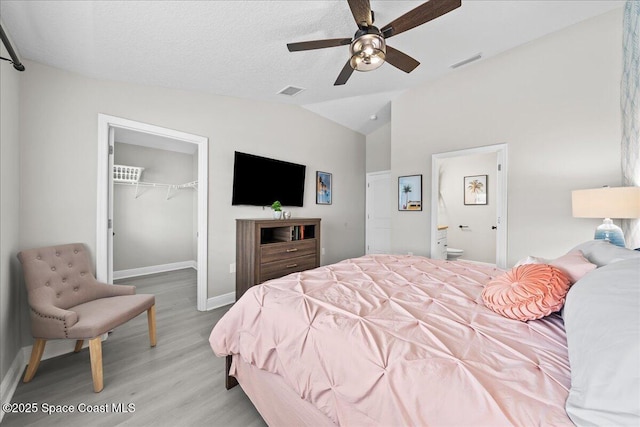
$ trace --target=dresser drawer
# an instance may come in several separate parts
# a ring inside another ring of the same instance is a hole
[[[316,254],[316,239],[309,239],[307,240],[303,240],[265,245],[261,246],[261,264],[268,263],[279,260],[285,260],[293,258]]]
[[[274,278],[281,277],[288,274],[305,270],[317,267],[315,252],[314,254],[305,256],[271,262],[261,264],[260,269],[260,283]]]

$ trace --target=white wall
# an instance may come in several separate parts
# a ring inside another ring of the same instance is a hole
[[[208,298],[235,291],[235,275],[229,272],[230,263],[235,262],[235,218],[269,217],[271,212],[257,207],[231,206],[234,150],[305,164],[307,168],[304,208],[291,209],[293,217],[322,217],[322,245],[327,253],[321,258],[324,264],[364,253],[365,137],[296,106],[265,103],[199,93],[95,80],[29,61],[21,89],[20,129],[22,152],[25,160],[21,171],[23,203],[21,209],[21,243],[26,248],[72,241],[85,241],[94,254],[96,241],[97,133],[98,112],[209,137],[209,271]],[[315,205],[314,180],[316,169],[333,173],[333,205]]]
[[[167,201],[167,189],[163,187],[139,187],[137,199],[135,186],[118,184],[114,184],[114,204],[113,271],[119,271],[196,260],[194,224],[194,189],[172,190],[170,197]],[[114,164],[143,167],[141,181],[147,182],[171,184],[183,184],[197,180],[197,169],[194,169],[194,155],[121,143],[115,142]]]
[[[26,298],[26,293],[20,283],[20,267],[16,256],[19,251],[19,213],[20,197],[19,166],[20,162],[19,147],[19,110],[21,73],[14,69],[12,65],[6,61],[0,61],[0,224],[0,385],[0,402],[6,402],[4,395],[7,375],[15,358],[21,347],[21,301]],[[0,56],[9,57],[3,45],[0,49]]]
[[[571,218],[571,189],[621,185],[619,88],[621,71],[621,10],[616,10],[532,42],[506,53],[460,68],[450,75],[402,94],[392,105],[392,137],[391,158],[392,178],[421,172],[425,178],[423,200],[431,200],[431,154],[501,143],[508,143],[508,265],[530,254],[551,257],[559,256],[574,245],[592,238],[594,229],[600,221]],[[414,216],[392,211],[392,251],[430,254],[430,210],[426,209]]]
[[[448,225],[447,236],[447,247],[464,250],[463,259],[492,263],[496,263],[496,231],[490,228],[496,224],[496,177],[497,153],[489,153],[446,158],[439,161],[440,179],[440,202],[438,208],[438,225]],[[464,176],[487,175],[487,205],[464,205]],[[465,225],[469,227],[461,229],[458,225]]]
[[[366,136],[366,173],[390,170],[391,164],[390,154],[391,152],[391,121]]]

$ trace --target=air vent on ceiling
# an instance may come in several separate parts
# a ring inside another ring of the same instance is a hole
[[[450,68],[453,69],[457,68],[475,61],[481,59],[482,55],[483,54],[479,53],[478,54],[454,64],[450,65]]]
[[[294,96],[306,89],[293,86],[288,86],[286,87],[277,93],[280,94],[290,96]]]

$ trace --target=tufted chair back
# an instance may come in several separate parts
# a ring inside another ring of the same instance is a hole
[[[33,249],[23,251],[18,255],[23,267],[30,306],[51,305],[65,310],[69,308],[101,297],[98,286],[95,286],[97,282],[93,275],[87,248],[81,243],[74,243],[57,246]]]

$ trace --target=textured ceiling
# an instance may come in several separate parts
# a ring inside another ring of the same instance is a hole
[[[288,52],[285,43],[318,39],[352,37],[356,27],[346,1],[111,1],[1,0],[0,17],[23,58],[97,78],[299,105],[361,133],[368,134],[390,119],[390,100],[408,88],[451,72],[450,66],[481,52],[484,59],[583,20],[622,6],[624,1],[499,0],[495,1],[465,0],[461,7],[435,20],[390,39],[389,44],[420,61],[421,65],[409,75],[387,64],[372,72],[353,74],[346,85],[335,87],[333,83],[348,58],[348,46],[302,52]],[[417,6],[424,1],[372,1],[377,26],[382,26]],[[289,85],[305,88],[302,92],[291,98],[277,93]],[[379,119],[369,119],[374,113]]]

